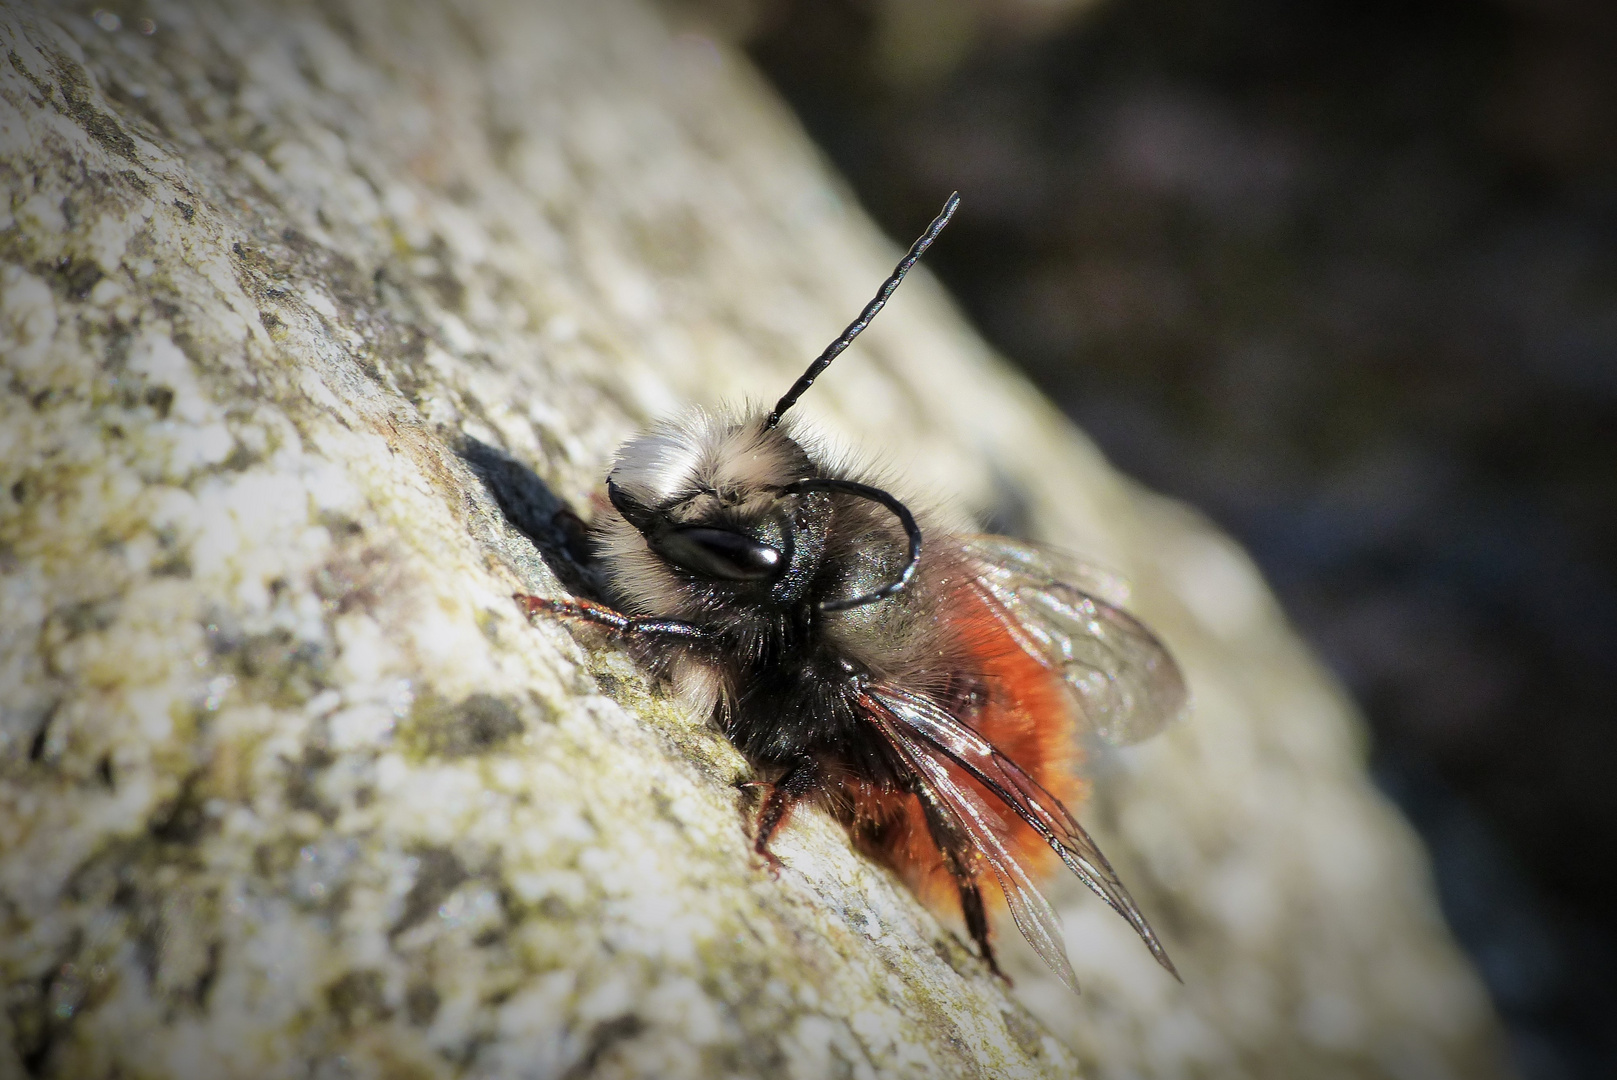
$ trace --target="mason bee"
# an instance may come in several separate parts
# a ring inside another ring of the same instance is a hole
[[[719,725],[763,779],[752,845],[777,870],[769,843],[797,803],[815,798],[843,822],[860,848],[889,866],[934,908],[957,910],[987,965],[997,973],[984,886],[991,880],[1024,937],[1067,986],[1077,991],[1058,920],[1033,879],[1061,862],[1131,925],[1163,968],[1178,975],[1153,930],[1097,846],[1067,807],[1083,794],[1075,770],[1084,733],[1129,743],[1157,731],[1184,711],[1187,690],[1178,668],[1159,641],[1131,615],[1097,594],[1088,569],[1036,545],[1000,536],[949,534],[828,451],[785,414],[873,318],[957,210],[955,193],[861,313],[768,411],[696,412],[657,425],[623,445],[606,479],[606,500],[593,531],[611,605],[517,595],[529,617],[544,612],[605,627]]]

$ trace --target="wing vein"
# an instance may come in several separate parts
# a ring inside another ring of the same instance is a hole
[[[1060,801],[974,730],[927,697],[887,684],[869,687],[867,694],[890,723],[897,723],[967,773],[1038,833],[1080,880],[1132,926],[1158,962],[1178,979],[1177,971],[1151,926],[1095,842]]]
[[[928,747],[905,735],[911,727],[874,693],[864,700],[866,715],[896,753],[921,781],[919,794],[946,821],[970,839],[977,857],[986,862],[994,875],[1018,929],[1040,957],[1069,989],[1078,994],[1078,984],[1065,953],[1060,920],[1003,840],[1003,825],[975,793],[957,783],[945,761]]]
[[[1151,737],[1184,714],[1189,694],[1176,663],[1155,636],[1132,615],[1098,593],[1105,590],[1120,601],[1123,588],[1115,579],[1054,552],[1003,537],[970,537],[961,542],[964,553],[974,562],[975,586],[1020,648],[1060,677],[1081,718],[1095,734],[1112,743],[1127,744]]]

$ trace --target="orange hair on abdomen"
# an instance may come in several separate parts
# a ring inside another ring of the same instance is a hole
[[[1022,648],[1005,624],[1008,617],[974,583],[960,588],[940,607],[959,646],[961,674],[979,681],[988,698],[973,716],[963,718],[1000,751],[1072,811],[1085,795],[1085,787],[1075,774],[1081,757],[1073,711],[1058,675]],[[892,866],[930,908],[958,913],[958,888],[930,835],[917,795],[866,789],[854,796],[853,816],[866,851]],[[994,796],[956,767],[950,766],[958,782],[974,791],[1007,825],[1006,846],[1034,879],[1046,874],[1059,863],[1046,841]],[[990,907],[1002,907],[1004,902],[990,867],[979,862],[979,883]]]

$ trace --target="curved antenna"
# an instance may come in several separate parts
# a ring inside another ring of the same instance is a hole
[[[766,421],[765,429],[776,427],[781,417],[808,389],[829,364],[863,331],[882,308],[908,272],[950,221],[960,202],[959,192],[953,192],[942,210],[912,246],[861,313],[811,364],[783,397],[779,399]]]
[[[849,598],[821,602],[818,606],[820,611],[835,612],[869,604],[890,597],[905,588],[913,576],[921,553],[922,534],[911,513],[905,505],[890,494],[880,489],[851,481],[828,478],[808,478],[786,485],[782,490],[790,494],[816,490],[838,491],[881,504],[897,517],[905,530],[909,543],[907,563],[899,576],[876,590]]]

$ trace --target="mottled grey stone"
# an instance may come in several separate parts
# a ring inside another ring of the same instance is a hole
[[[802,406],[806,415],[973,514],[1021,504],[1033,532],[1122,571],[1190,673],[1196,716],[1151,744],[1100,756],[1087,818],[1162,931],[1186,985],[1165,978],[1127,929],[1070,881],[1053,887],[1085,996],[1073,1000],[1004,934],[1018,998],[820,812],[801,813],[776,845],[787,869],[775,880],[748,854],[746,764],[707,723],[684,712],[609,644],[521,618],[510,595],[588,576],[566,557],[614,445],[646,420],[688,403],[775,395],[860,305],[894,256],[738,55],[633,3],[364,1],[276,5],[240,0],[120,8],[10,4],[0,16],[0,761],[0,1075],[79,1077],[599,1076],[692,1077],[1057,1076],[1472,1077],[1493,1074],[1493,1019],[1436,913],[1418,845],[1366,781],[1358,720],[1291,634],[1244,555],[1188,511],[1135,489],[978,341],[923,271]]]

